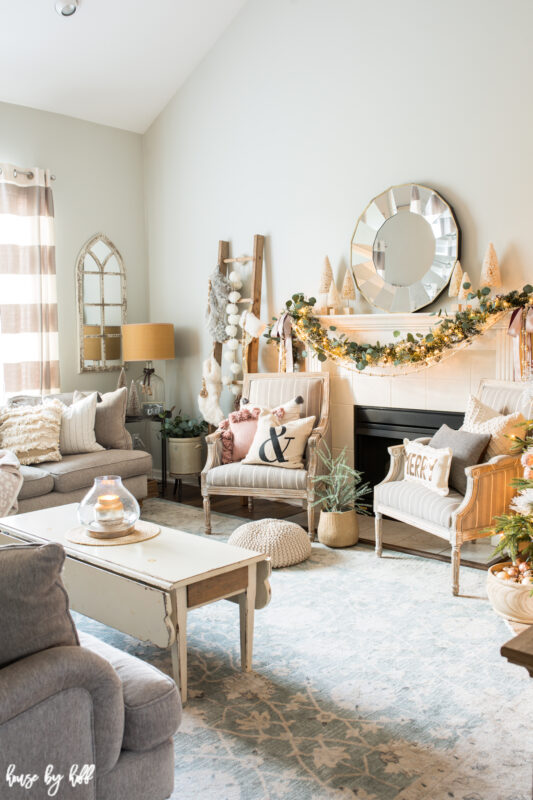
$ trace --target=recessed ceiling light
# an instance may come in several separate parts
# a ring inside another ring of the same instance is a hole
[[[67,17],[72,16],[76,12],[78,5],[78,0],[58,0],[55,4],[55,8],[58,14],[62,16]]]

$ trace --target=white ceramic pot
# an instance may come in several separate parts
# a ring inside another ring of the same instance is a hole
[[[329,512],[321,511],[317,532],[318,540],[322,543],[330,547],[346,547],[351,546],[357,543],[359,537],[357,513],[353,509],[345,512]]]
[[[499,615],[513,622],[528,624],[533,624],[533,597],[530,596],[533,585],[522,585],[509,580],[505,581],[497,577],[497,573],[505,567],[511,565],[511,561],[490,566],[487,576],[487,593],[494,610]]]
[[[170,475],[174,474],[178,475],[197,474],[201,472],[202,468],[202,437],[183,438],[169,438],[169,469]]]

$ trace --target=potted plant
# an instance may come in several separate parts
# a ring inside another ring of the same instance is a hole
[[[362,483],[362,474],[349,466],[346,462],[346,447],[337,457],[333,457],[327,445],[318,453],[324,468],[324,474],[312,478],[315,485],[316,500],[312,505],[321,507],[321,512],[317,532],[319,542],[331,547],[345,547],[355,545],[359,538],[357,513],[368,514],[368,503],[363,502],[363,498],[372,490],[368,483]]]
[[[528,420],[525,424],[528,429],[524,438],[514,437],[515,441],[514,452],[522,452],[523,477],[514,479],[510,484],[520,490],[510,503],[510,513],[496,517],[490,531],[501,537],[493,555],[509,555],[510,561],[493,565],[489,570],[487,578],[487,592],[492,605],[496,613],[512,621],[527,624],[533,624],[533,451],[533,439],[530,432],[532,421]]]
[[[171,475],[184,475],[200,473],[202,468],[202,437],[208,431],[208,426],[205,420],[184,415],[180,412],[174,417],[162,418],[161,435],[169,441],[169,471]]]

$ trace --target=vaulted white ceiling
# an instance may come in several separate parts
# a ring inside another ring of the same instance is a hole
[[[0,100],[62,114],[143,133],[212,46],[247,0],[80,0],[77,12],[70,18],[60,17],[55,10],[55,0],[0,0],[0,25],[2,32],[2,44],[0,48]]]

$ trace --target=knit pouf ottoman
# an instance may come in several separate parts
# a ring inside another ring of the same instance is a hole
[[[228,541],[229,544],[261,552],[270,557],[273,568],[289,566],[299,563],[307,559],[311,554],[311,543],[305,530],[298,524],[284,520],[272,519],[268,518],[246,523],[237,528],[231,535]]]

